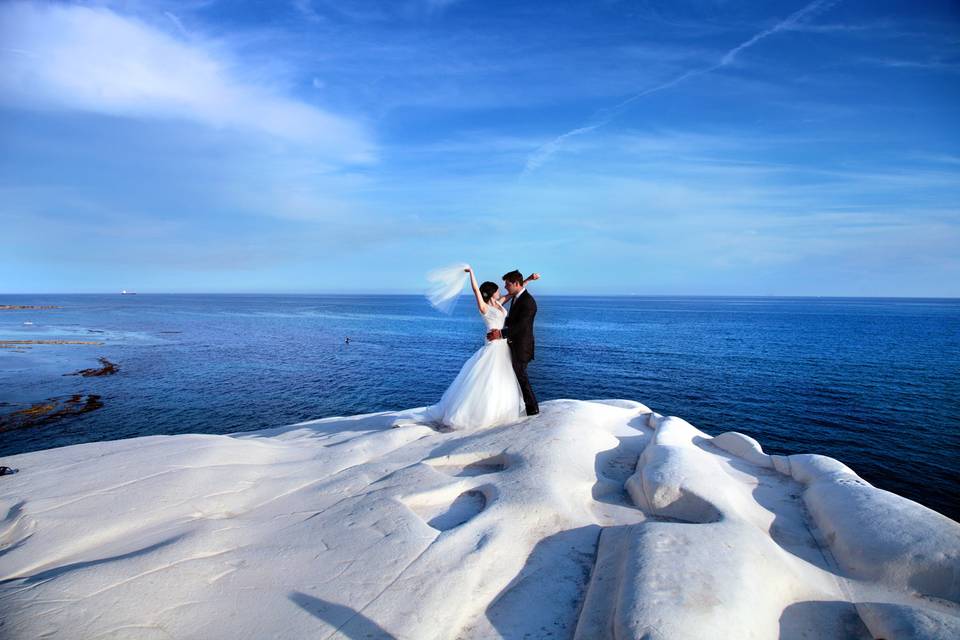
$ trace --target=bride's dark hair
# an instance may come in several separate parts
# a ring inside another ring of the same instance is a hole
[[[499,286],[495,283],[490,281],[486,281],[480,285],[479,289],[482,297],[485,303],[490,301],[494,293],[498,292]]]

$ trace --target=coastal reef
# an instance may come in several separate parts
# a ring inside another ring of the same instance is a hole
[[[62,340],[0,340],[0,349],[5,349],[20,350],[29,349],[34,345],[101,345],[105,343],[94,341]]]
[[[101,396],[93,394],[74,394],[67,396],[57,397],[22,408],[12,410],[6,413],[0,413],[0,432],[49,424],[67,418],[90,412],[103,407]]]
[[[82,369],[72,373],[64,374],[66,376],[98,377],[112,375],[116,374],[119,370],[119,368],[116,364],[111,362],[106,358],[100,356],[99,361],[101,365],[100,367]]]
[[[5,634],[12,638],[130,638],[530,639],[927,639],[960,637],[960,524],[907,499],[873,487],[838,460],[818,455],[768,456],[754,439],[732,430],[713,437],[679,418],[661,415],[636,402],[555,400],[543,403],[540,414],[513,424],[474,432],[442,431],[425,422],[423,409],[318,420],[270,430],[222,435],[155,436],[85,444],[12,456],[4,461],[21,472],[0,480],[0,582]]]

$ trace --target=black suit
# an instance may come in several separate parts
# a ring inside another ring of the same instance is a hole
[[[510,348],[512,364],[518,380],[526,407],[527,414],[531,415],[539,412],[538,404],[528,379],[526,369],[529,362],[534,359],[535,346],[533,325],[537,310],[537,303],[529,292],[525,291],[513,300],[503,328],[500,335],[506,339]]]

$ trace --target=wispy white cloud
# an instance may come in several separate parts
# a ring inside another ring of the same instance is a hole
[[[175,14],[169,11],[165,11],[164,14],[174,25],[180,33],[182,35],[185,37],[189,37],[190,35],[189,31],[185,27],[183,23],[179,17]]]
[[[916,152],[909,156],[910,159],[928,163],[940,164],[944,164],[952,166],[956,166],[960,165],[960,155],[954,155],[945,153],[927,152]]]
[[[462,1],[463,0],[423,0],[428,9],[433,10],[442,10],[447,8]]]
[[[779,32],[791,29],[806,19],[827,10],[840,0],[816,0],[771,27],[759,32],[725,53],[719,61],[707,67],[689,70],[664,82],[634,94],[611,108],[597,112],[591,122],[560,135],[541,147],[528,158],[524,170],[525,175],[540,168],[568,139],[586,134],[606,125],[635,102],[647,96],[673,87],[697,76],[708,74],[733,63],[739,54],[759,42]]]
[[[315,153],[344,162],[367,162],[374,157],[374,143],[365,126],[357,120],[337,115],[285,94],[282,89],[256,80],[224,50],[195,36],[186,42],[141,21],[106,9],[71,5],[15,3],[0,6],[0,33],[3,43],[0,53],[0,101],[10,106],[32,109],[74,110],[127,117],[181,119],[219,128],[231,128],[307,146]]]
[[[314,23],[321,23],[325,20],[314,8],[311,0],[293,0],[292,5],[295,10],[304,18],[309,22]]]
[[[960,71],[960,62],[944,60],[940,58],[933,58],[920,60],[888,57],[862,57],[859,62],[868,64],[891,68],[904,69],[922,69],[932,71],[939,71],[956,72]]]
[[[292,7],[309,22],[318,24],[326,21],[328,16],[363,22],[379,22],[399,17],[417,18],[435,15],[464,0],[396,0],[392,2],[382,2],[378,0],[354,0],[350,2],[335,0],[292,0]]]

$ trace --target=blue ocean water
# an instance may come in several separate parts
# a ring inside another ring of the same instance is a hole
[[[538,398],[626,398],[640,401],[661,413],[681,416],[708,433],[736,430],[758,438],[768,453],[823,453],[844,461],[867,480],[960,520],[956,464],[960,455],[960,300],[659,297],[538,297],[537,357],[528,370]],[[483,324],[466,298],[449,317],[433,311],[421,296],[237,295],[5,295],[1,304],[58,305],[61,309],[0,311],[0,340],[74,339],[102,341],[103,345],[37,345],[23,352],[0,350],[0,409],[76,393],[101,395],[104,408],[51,424],[0,433],[0,457],[21,452],[78,443],[151,434],[224,433],[284,425],[317,417],[409,408],[435,402],[471,353],[483,343]],[[120,365],[120,373],[99,379],[62,375],[77,369],[96,366],[101,355]]]

